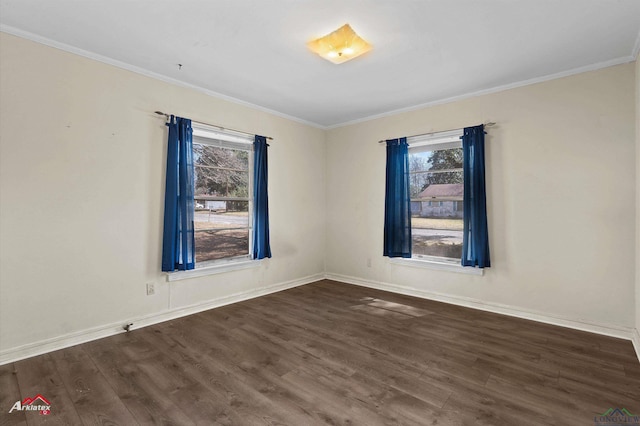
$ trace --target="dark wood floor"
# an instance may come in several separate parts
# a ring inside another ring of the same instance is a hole
[[[43,355],[0,367],[0,419],[2,424],[136,425],[147,424],[312,425],[316,424],[363,425],[594,425],[594,416],[616,407],[627,408],[632,414],[640,414],[640,366],[631,342],[465,308],[329,281],[323,281]],[[52,403],[49,417],[30,412],[7,413],[15,401],[41,394]]]

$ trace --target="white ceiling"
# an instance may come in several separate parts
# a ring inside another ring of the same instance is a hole
[[[560,75],[631,61],[638,51],[640,25],[640,0],[241,0],[0,0],[0,30],[22,36],[170,80],[177,81],[323,127],[330,127],[431,103]],[[346,22],[375,47],[370,53],[340,65],[335,65],[309,52],[305,42],[335,30]]]

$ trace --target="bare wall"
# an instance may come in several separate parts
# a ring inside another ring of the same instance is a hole
[[[636,181],[635,166],[640,141],[634,133],[634,81],[638,88],[638,67],[629,64],[324,131],[5,34],[0,34],[0,321],[0,352],[64,335],[195,304],[275,284],[323,274],[328,273],[384,282],[576,320],[632,328],[635,308],[640,311],[640,278],[636,278],[636,300],[634,308],[634,242]],[[158,109],[188,117],[276,137],[269,150],[272,245],[275,257],[258,268],[168,283],[160,272],[160,261],[166,130],[162,120],[152,113]],[[491,119],[499,124],[489,130],[487,152],[489,196],[489,219],[493,267],[482,277],[392,265],[381,256],[384,188],[384,148],[375,143],[380,139],[474,125]],[[145,283],[156,283],[156,296],[145,296]]]
[[[609,68],[373,120],[327,131],[327,273],[403,286],[427,292],[454,296],[565,319],[630,328],[634,323],[635,203],[634,64],[625,64]],[[377,140],[481,124],[493,120],[498,126],[488,129],[487,146],[488,212],[492,265],[483,277],[390,264],[382,255],[384,200],[385,151]]]
[[[636,247],[635,276],[635,317],[636,339],[640,339],[640,55],[636,58],[635,67],[635,109],[634,113],[635,117],[636,133],[635,132],[636,148],[635,156],[636,160]],[[638,340],[636,349],[640,359],[640,340]]]
[[[0,352],[63,335],[212,300],[240,292],[320,274],[324,272],[324,206],[325,166],[324,131],[239,105],[2,33],[0,37],[0,271]],[[265,261],[261,267],[169,283],[160,271],[166,132],[163,119],[153,114],[156,109],[203,121],[275,137],[269,152],[269,187],[273,259]],[[145,283],[156,283],[156,295],[146,296]]]

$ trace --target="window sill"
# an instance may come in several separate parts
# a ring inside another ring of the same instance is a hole
[[[167,273],[167,281],[172,282],[192,278],[228,272],[238,270],[252,268],[260,266],[263,260],[242,259],[238,261],[233,261],[222,263],[216,263],[191,270],[171,272]]]
[[[428,269],[441,270],[473,275],[484,275],[484,269],[473,267],[464,267],[458,263],[451,262],[446,260],[438,260],[423,258],[425,259],[415,258],[389,258],[389,262],[395,264]]]

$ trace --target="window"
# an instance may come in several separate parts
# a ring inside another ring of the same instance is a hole
[[[411,213],[412,239],[412,258],[428,258],[451,259],[459,262],[462,256],[463,232],[463,200],[464,194],[463,171],[463,152],[460,137],[463,131],[453,131],[436,135],[408,138],[409,148],[409,178],[412,209]]]
[[[253,151],[252,137],[242,134],[210,128],[193,123],[194,195],[194,216],[196,267],[209,266],[213,261],[250,259],[252,236],[252,213]]]

